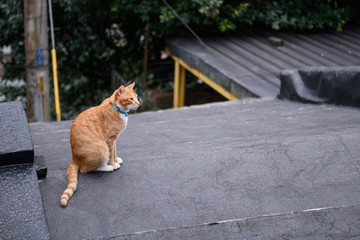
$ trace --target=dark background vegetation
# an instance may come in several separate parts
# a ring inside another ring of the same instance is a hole
[[[166,39],[176,36],[189,35],[188,31],[161,0],[115,0],[99,1],[77,0],[52,0],[58,65],[58,72],[60,88],[60,97],[63,119],[71,119],[82,110],[95,105],[111,94],[110,83],[112,67],[117,69],[126,80],[137,79],[138,91],[142,92],[141,85],[142,80],[141,76],[143,69],[144,49],[146,26],[150,26],[149,49],[149,62],[161,62],[161,51],[165,48]],[[173,7],[186,23],[199,34],[223,32],[259,28],[283,29],[299,31],[335,29],[340,32],[346,25],[359,23],[358,17],[360,13],[356,0],[249,0],[245,1],[223,0],[173,0],[168,3]],[[7,66],[8,70],[2,81],[12,81],[16,79],[25,79],[25,70],[23,66],[25,61],[24,38],[23,0],[0,0],[0,46],[10,45],[12,49],[12,60]],[[25,87],[5,89],[4,85],[0,90],[6,97],[6,101],[14,100],[18,94],[25,95]],[[165,86],[151,76],[148,80],[148,88],[160,88]]]

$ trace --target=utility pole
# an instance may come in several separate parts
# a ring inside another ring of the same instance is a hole
[[[26,102],[27,115],[29,122],[44,121],[50,121],[49,96],[49,66],[48,41],[47,10],[47,0],[24,0],[24,18],[25,32],[26,70]]]

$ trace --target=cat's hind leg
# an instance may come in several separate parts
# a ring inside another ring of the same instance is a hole
[[[114,167],[111,165],[109,165],[109,160],[110,162],[111,157],[109,153],[109,149],[106,143],[104,143],[103,146],[102,151],[99,151],[101,149],[98,149],[99,153],[100,153],[100,158],[101,162],[100,166],[96,169],[94,170],[97,171],[110,172],[114,170]]]
[[[95,170],[95,171],[99,171],[110,172],[114,170],[115,168],[116,170],[116,168],[108,164],[107,160],[106,162],[102,162],[102,164],[96,169]]]
[[[120,164],[114,161],[114,154],[117,154],[114,152],[114,148],[116,152],[115,144],[112,145],[114,146],[110,146],[106,145],[107,149],[107,154],[103,154],[102,156],[106,156],[106,161],[104,158],[101,162],[101,165],[94,171],[99,171],[110,172],[119,168],[120,168]],[[111,151],[108,150],[111,149]]]
[[[110,158],[109,151],[108,147],[104,141],[104,143],[100,142],[98,142],[85,150],[87,150],[88,151],[83,151],[82,156],[82,160],[83,164],[80,168],[80,173],[85,173],[93,171],[103,171],[110,172],[114,170],[113,166],[109,165],[109,160]]]

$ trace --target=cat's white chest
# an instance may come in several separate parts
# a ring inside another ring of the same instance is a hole
[[[121,133],[124,131],[127,125],[128,120],[128,116],[125,116],[124,114],[118,113],[120,114],[120,118],[123,120],[124,126],[120,132]]]

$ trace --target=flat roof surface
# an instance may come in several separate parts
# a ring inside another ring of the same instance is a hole
[[[266,97],[275,97],[279,92],[280,86],[280,82],[277,76],[282,70],[289,69],[296,69],[308,66],[349,66],[360,65],[360,27],[345,28],[341,33],[336,31],[303,33],[267,31],[230,33],[222,35],[208,36],[201,37],[208,47],[204,46],[194,39],[188,38],[177,38],[168,41],[168,48],[171,54],[182,59],[187,64],[191,67],[197,69],[215,82],[237,97],[245,96]],[[282,40],[283,46],[274,46],[269,43],[268,37],[275,37]]]
[[[59,200],[67,184],[66,170],[71,160],[69,133],[72,122],[32,123],[30,127],[36,156],[44,156],[48,172],[47,178],[40,183],[41,191],[51,239],[248,239],[324,239],[328,237],[335,239],[360,238],[360,147],[360,109],[327,105],[310,105],[272,99],[247,99],[178,109],[129,115],[128,127],[117,141],[118,154],[125,161],[120,169],[110,173],[79,174],[78,189],[65,208],[60,207]]]

